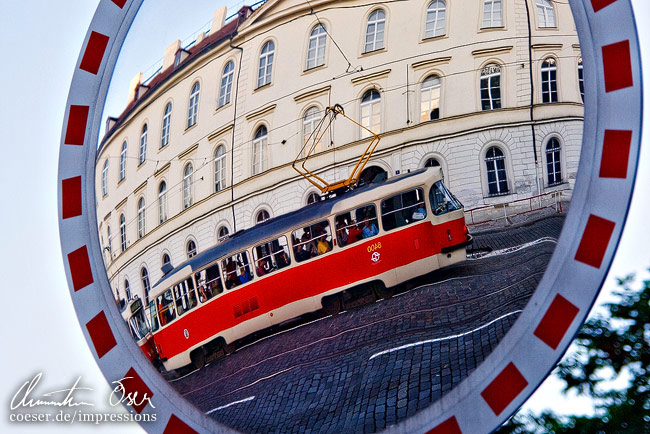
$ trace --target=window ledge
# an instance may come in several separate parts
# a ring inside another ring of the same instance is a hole
[[[273,82],[273,81],[270,82],[257,87],[253,90],[253,93],[260,91],[271,86]]]
[[[384,48],[377,49],[370,51],[365,51],[362,53],[361,53],[360,57],[365,57],[370,56],[375,54],[387,52],[387,51],[386,47],[382,47]]]
[[[324,64],[317,65],[313,67],[304,69],[301,75],[305,75],[319,70],[326,69],[327,66],[326,63],[322,63]]]
[[[196,122],[190,126],[186,127],[183,133],[184,134],[196,127],[198,124],[198,119],[197,122]]]

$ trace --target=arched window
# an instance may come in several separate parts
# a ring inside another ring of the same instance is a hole
[[[270,219],[270,215],[269,215],[268,211],[264,210],[260,210],[257,214],[256,219],[256,223],[261,223],[265,221]]]
[[[486,154],[485,159],[487,177],[488,191],[489,195],[502,195],[508,193],[508,185],[505,164],[505,157],[502,151],[498,148],[493,146],[489,148]]]
[[[188,258],[191,258],[197,254],[197,248],[196,244],[194,240],[190,240],[187,242],[186,249]]]
[[[234,73],[234,61],[229,61],[225,66],[223,72],[221,82],[219,97],[218,106],[221,107],[229,103],[230,102],[232,85]]]
[[[501,108],[501,91],[500,87],[501,75],[501,67],[498,65],[493,63],[485,66],[481,71],[480,85],[481,101],[482,110],[489,110]]]
[[[307,56],[306,69],[310,69],[325,64],[326,30],[322,24],[317,24],[312,30],[309,39]]]
[[[148,272],[145,266],[141,270],[141,279],[143,287],[144,301],[145,306],[148,306],[149,302],[150,285],[148,273]]]
[[[312,192],[308,195],[307,200],[307,205],[318,202],[321,200],[320,196],[316,193],[314,192]]]
[[[420,120],[423,122],[429,120],[440,119],[440,110],[439,106],[440,102],[441,86],[441,81],[439,77],[435,75],[431,75],[424,80],[421,87],[421,111]]]
[[[539,27],[543,28],[556,27],[556,22],[554,10],[552,3],[548,0],[536,0],[536,4],[538,13],[538,17]]]
[[[561,147],[558,139],[554,137],[548,141],[546,148],[546,157],[547,167],[548,185],[550,186],[558,184],[562,182],[561,169]]]
[[[112,238],[110,226],[107,226],[107,237],[109,253],[112,253]]]
[[[360,107],[361,119],[361,125],[367,128],[377,134],[380,130],[381,120],[381,97],[379,93],[376,89],[370,89],[365,93],[361,99]],[[369,132],[362,128],[361,131],[361,138],[365,138],[371,135]]]
[[[126,230],[126,220],[124,214],[120,214],[120,231],[121,251],[123,252],[125,251],[127,247]]]
[[[578,61],[578,76],[579,88],[581,99],[584,103],[584,83],[583,66],[583,62],[581,56]]]
[[[200,89],[200,83],[197,81],[193,86],[190,93],[188,113],[187,126],[188,128],[196,124],[197,120]]]
[[[214,170],[215,188],[215,192],[222,190],[226,185],[226,150],[224,145],[220,145],[215,152],[214,159]]]
[[[228,236],[229,232],[228,228],[224,225],[221,225],[217,231],[217,242],[220,243],[224,241]]]
[[[446,26],[446,6],[444,0],[435,0],[428,4],[425,26],[425,38],[430,38],[444,35]]]
[[[170,136],[170,126],[171,122],[172,104],[170,101],[165,107],[163,119],[162,124],[161,143],[160,147],[162,148],[166,146],[169,142]]]
[[[139,164],[140,164],[144,163],[146,159],[147,139],[148,128],[147,124],[144,124],[142,130],[140,139],[139,158]]]
[[[365,39],[364,52],[369,52],[385,48],[384,47],[385,17],[385,13],[381,8],[371,13],[368,19],[366,30]]]
[[[108,181],[108,173],[109,163],[108,159],[106,159],[102,170],[102,193],[105,197],[108,193],[108,185],[107,187]]]
[[[263,125],[257,129],[254,137],[253,144],[253,175],[258,174],[263,172],[266,168],[266,153],[268,133],[267,128]]]
[[[267,41],[264,45],[260,54],[258,72],[257,87],[261,87],[271,83],[272,67],[274,55],[274,49],[275,49],[273,41]]]
[[[138,202],[138,209],[137,213],[138,223],[138,238],[142,238],[145,234],[145,200],[144,198],[140,198]]]
[[[304,157],[312,146],[314,147],[313,153],[322,152],[322,144],[320,140],[316,142],[317,138],[315,133],[310,142],[309,140],[311,135],[314,131],[320,119],[320,110],[314,106],[306,110],[303,118],[302,127],[303,142],[305,145],[303,155]]]
[[[558,101],[557,82],[557,71],[556,60],[553,58],[548,58],[543,61],[541,71],[542,93],[542,97],[543,103],[553,103]]]
[[[125,140],[122,145],[120,156],[120,181],[124,179],[126,175],[126,169],[127,147],[127,143]]]
[[[501,0],[484,0],[483,7],[483,19],[482,28],[503,27],[502,12],[502,4]]]
[[[127,300],[131,300],[131,296],[130,285],[128,279],[125,279],[124,283],[125,295],[127,299]]]
[[[167,253],[163,253],[161,263],[162,267],[163,266],[166,264],[170,264],[171,266],[171,259],[169,254]]]
[[[166,192],[167,190],[165,181],[162,181],[159,186],[158,200],[159,222],[160,224],[164,223],[167,219],[167,203]]]
[[[431,158],[427,159],[424,165],[424,167],[440,167],[441,165],[439,161],[435,158]]]
[[[190,207],[193,203],[192,191],[193,179],[193,167],[191,163],[190,163],[185,166],[183,180],[183,208],[186,209]]]

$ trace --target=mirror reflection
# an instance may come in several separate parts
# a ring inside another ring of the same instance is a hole
[[[219,422],[244,432],[316,431],[375,432],[399,422],[432,404],[468,376],[495,348],[520,315],[539,282],[554,249],[571,197],[581,150],[584,88],[581,52],[569,4],[544,0],[485,0],[461,5],[448,0],[417,0],[377,3],[356,0],[309,2],[273,0],[243,6],[230,4],[215,11],[168,11],[165,17],[149,2],[145,2],[128,37],[109,95],[106,120],[96,159],[97,222],[106,270],[119,310],[141,350],[181,395]],[[163,58],[146,69],[134,59],[155,53]],[[163,29],[168,41],[146,45],[157,29]],[[174,40],[206,23],[187,40]]]

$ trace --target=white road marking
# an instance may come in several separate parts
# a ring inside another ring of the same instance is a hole
[[[550,237],[544,237],[537,240],[527,243],[498,250],[496,250],[476,258],[467,258],[467,260],[479,260],[496,256],[499,256],[508,254],[531,247],[538,244],[549,242],[557,244],[557,239]]]
[[[374,354],[368,359],[371,360],[376,357],[405,349],[416,346],[431,343],[459,338],[475,332],[479,330],[489,326],[494,323],[504,318],[514,314],[522,312],[522,310],[516,310],[500,317],[490,322],[470,331],[455,335],[422,341],[403,345],[398,347],[386,350]]]
[[[216,408],[209,411],[205,413],[206,415],[217,411],[222,410],[231,406],[242,403],[250,401],[256,398],[254,397],[256,396],[252,396],[247,398],[233,402],[230,403]]]

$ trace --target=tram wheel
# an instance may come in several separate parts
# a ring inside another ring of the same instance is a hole
[[[229,355],[234,353],[235,352],[237,348],[235,344],[233,343],[229,344],[225,344],[223,347],[225,354]]]
[[[375,294],[377,298],[386,299],[392,298],[395,292],[395,291],[393,287],[389,288],[386,287],[383,283],[377,282],[373,284],[373,291]]]
[[[206,362],[205,353],[204,349],[202,347],[195,350],[190,354],[190,356],[191,362],[193,367],[196,369],[200,369],[204,367]]]
[[[341,298],[339,294],[335,294],[333,295],[327,296],[322,299],[322,307],[324,312],[329,315],[334,316],[341,312],[342,306]]]

